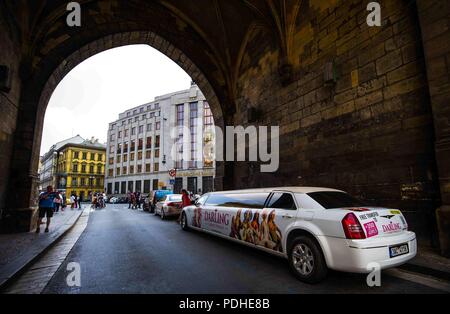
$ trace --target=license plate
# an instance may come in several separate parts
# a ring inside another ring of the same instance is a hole
[[[408,244],[400,244],[402,245],[393,246],[389,248],[390,256],[391,258],[403,255],[409,253],[409,248]]]

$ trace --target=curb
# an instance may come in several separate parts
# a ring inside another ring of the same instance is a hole
[[[412,263],[405,263],[397,268],[412,272],[430,276],[440,279],[443,279],[447,281],[450,281],[450,272],[442,271],[438,269],[428,267]]]
[[[5,290],[19,277],[34,263],[38,260],[45,254],[71,230],[72,230],[84,212],[89,207],[85,207],[76,218],[73,222],[69,228],[68,228],[58,236],[47,246],[41,251],[28,261],[22,266],[12,275],[8,278],[1,282],[0,283],[0,295]]]

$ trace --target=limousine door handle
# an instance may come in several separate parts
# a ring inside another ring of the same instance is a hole
[[[282,218],[289,219],[291,219],[295,217],[291,215],[290,215],[283,215]]]

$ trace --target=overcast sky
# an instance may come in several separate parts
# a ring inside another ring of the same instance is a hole
[[[120,113],[130,108],[153,101],[154,97],[189,88],[191,79],[178,65],[164,55],[147,45],[134,45],[112,49],[96,55],[86,60],[75,68],[62,80],[53,93],[46,112],[41,149],[41,156],[54,144],[78,134],[87,139],[93,136],[97,138],[102,142],[106,142],[108,123],[117,120]]]

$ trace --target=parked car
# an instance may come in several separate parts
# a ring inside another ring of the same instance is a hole
[[[169,190],[157,190],[153,192],[152,197],[150,203],[150,211],[151,213],[155,213],[155,208],[156,204],[160,201],[167,195],[173,194],[173,191]]]
[[[118,202],[118,198],[116,197],[113,197],[109,198],[108,202],[112,204],[114,204]]]
[[[373,270],[369,263],[377,263],[381,269],[398,266],[413,258],[417,249],[415,233],[408,230],[408,225],[400,210],[380,207],[369,206],[342,191],[324,188],[296,187],[277,188],[206,193],[192,206],[185,207],[182,211],[180,225],[185,230],[192,228],[222,237],[287,258],[291,269],[297,278],[307,283],[317,283],[325,278],[328,269],[347,272],[367,273]]]
[[[124,204],[128,203],[128,197],[119,197],[117,203],[120,204]]]
[[[172,194],[170,195],[166,195],[162,200],[157,203],[156,202],[155,211],[155,215],[159,215],[163,220],[170,216],[179,216],[181,212],[182,208],[182,195],[180,194]]]

